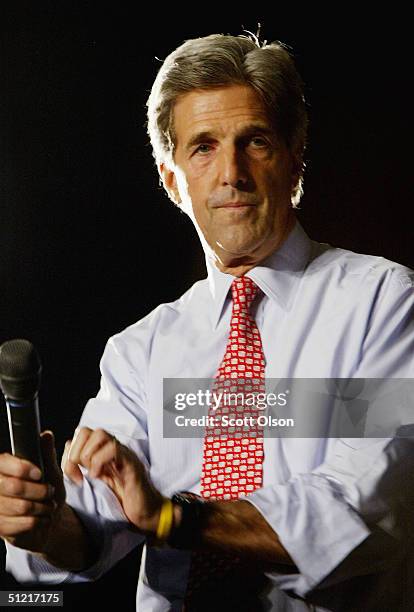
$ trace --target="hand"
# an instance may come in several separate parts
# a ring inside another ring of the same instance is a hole
[[[67,444],[62,462],[62,468],[67,476],[77,484],[82,484],[83,476],[79,466],[86,468],[91,478],[98,478],[107,484],[115,494],[123,508],[125,514],[131,523],[139,530],[149,534],[156,533],[163,497],[154,487],[148,478],[144,465],[130,449],[122,444],[112,435],[101,429],[94,430],[84,427],[79,430],[71,445]]]
[[[45,548],[56,521],[59,520],[60,512],[65,500],[65,492],[62,473],[58,465],[57,460],[53,432],[46,431],[41,434],[41,447],[45,470],[45,483],[39,482],[41,475],[39,468],[30,462],[7,453],[0,454],[0,537],[15,546],[34,552],[42,552]]]

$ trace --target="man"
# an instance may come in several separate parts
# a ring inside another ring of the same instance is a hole
[[[413,373],[414,323],[413,275],[409,269],[381,258],[359,255],[310,241],[295,219],[294,208],[300,199],[307,120],[300,79],[286,50],[279,44],[261,46],[250,38],[215,35],[186,42],[166,59],[156,79],[148,103],[148,128],[159,172],[170,199],[191,217],[205,250],[208,275],[175,302],[163,305],[109,341],[101,363],[102,381],[98,396],[87,404],[73,441],[67,444],[62,462],[64,478],[57,465],[51,432],[42,433],[47,483],[42,483],[33,465],[6,454],[0,457],[0,533],[8,548],[7,567],[19,580],[53,582],[94,580],[145,539],[137,597],[138,610],[346,610],[409,609],[412,605],[412,514],[414,451],[412,438],[263,438],[259,428],[240,437],[224,427],[217,435],[207,428],[205,438],[163,437],[163,378],[212,378],[222,383],[239,378],[243,389],[253,379],[261,390],[265,373],[267,378],[411,378]]]

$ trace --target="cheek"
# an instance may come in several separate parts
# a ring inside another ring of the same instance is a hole
[[[269,173],[265,179],[263,184],[268,199],[276,206],[282,204],[281,200],[284,200],[286,196],[289,196],[291,189],[291,178],[289,173],[285,172],[281,173],[279,172]]]
[[[205,211],[207,212],[207,205],[211,190],[205,176],[196,177],[192,176],[187,185],[189,197],[190,197],[192,204],[194,210]]]
[[[212,165],[205,162],[203,163],[195,163],[191,165],[191,171],[190,169],[191,176],[195,181],[202,180],[209,175],[212,171]]]

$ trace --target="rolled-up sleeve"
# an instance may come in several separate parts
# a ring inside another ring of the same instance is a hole
[[[337,487],[326,478],[316,474],[304,474],[293,479],[286,484],[263,488],[245,498],[258,509],[277,534],[282,544],[290,555],[296,566],[298,571],[293,573],[273,573],[269,575],[280,589],[291,590],[303,597],[317,585],[356,547],[368,537],[370,531],[356,511],[343,501],[339,493]]]
[[[358,439],[338,439],[329,458],[312,473],[299,475],[284,484],[262,488],[246,497],[261,513],[277,534],[282,544],[289,553],[297,568],[298,572],[284,574],[272,573],[268,575],[282,589],[292,591],[302,597],[308,595],[313,589],[384,568],[396,554],[404,554],[405,530],[412,529],[412,519],[408,520],[414,500],[414,438],[409,436],[390,440]],[[369,538],[369,555],[359,546]],[[354,555],[352,563],[341,565],[350,555]]]
[[[401,422],[407,429],[402,437],[392,434],[386,438],[336,439],[322,464],[310,473],[298,474],[284,483],[262,488],[246,497],[261,513],[274,530],[296,565],[297,573],[275,573],[268,574],[281,589],[290,590],[300,597],[306,596],[313,590],[358,576],[383,570],[393,560],[406,554],[407,533],[414,528],[412,513],[414,501],[414,432],[410,425],[414,420],[410,403]],[[395,270],[390,270],[379,288],[367,325],[365,337],[361,339],[360,351],[355,360],[353,378],[396,379],[408,379],[411,384],[414,377],[414,293],[412,274],[398,265]],[[388,414],[396,414],[396,406],[388,405]]]

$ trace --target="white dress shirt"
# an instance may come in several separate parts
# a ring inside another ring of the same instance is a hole
[[[414,438],[377,439],[265,438],[263,486],[246,498],[263,514],[296,564],[294,572],[269,574],[272,586],[263,597],[264,610],[373,610],[389,601],[392,610],[403,610],[410,592],[407,578],[412,575],[412,528],[411,511],[401,511],[412,501],[414,472]],[[264,294],[254,315],[262,338],[267,378],[414,378],[414,274],[410,269],[379,257],[358,254],[311,241],[298,222],[280,249],[248,273]],[[233,276],[218,271],[212,262],[207,261],[208,277],[196,283],[177,301],[159,306],[146,317],[109,339],[101,363],[102,381],[98,396],[88,402],[78,425],[106,429],[136,452],[148,468],[153,484],[167,497],[180,490],[200,491],[203,438],[163,438],[163,378],[213,378],[226,348],[231,314],[229,291]],[[7,544],[7,568],[19,581],[76,582],[97,579],[143,539],[132,530],[113,492],[98,479],[91,479],[83,467],[84,483],[80,488],[65,478],[68,500],[103,548],[97,565],[79,574],[62,571],[24,551]],[[157,612],[180,609],[189,567],[190,553],[166,548],[144,547],[137,593],[137,610]]]

